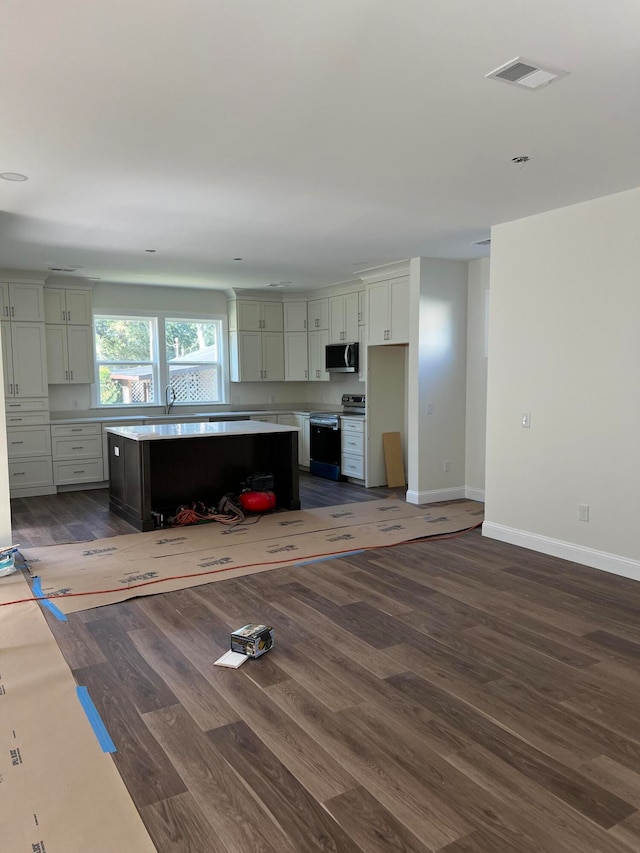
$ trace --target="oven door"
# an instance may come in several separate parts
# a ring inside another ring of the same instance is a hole
[[[338,424],[332,425],[316,423],[311,418],[310,423],[310,473],[319,476],[335,480],[341,480],[341,432]]]

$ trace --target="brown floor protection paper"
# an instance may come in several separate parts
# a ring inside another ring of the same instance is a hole
[[[154,853],[155,849],[110,755],[102,750],[76,694],[76,684],[37,603],[0,606],[0,849],[9,853],[113,853],[117,852]],[[29,586],[21,574],[0,578],[0,603],[30,596]]]
[[[397,544],[421,538],[456,532],[477,526],[483,519],[483,504],[472,501],[460,501],[444,506],[421,508],[397,499],[385,499],[310,510],[302,510],[249,518],[246,523],[231,528],[217,523],[126,535],[95,541],[27,549],[23,552],[34,574],[41,578],[43,594],[55,598],[55,604],[65,614],[125,600],[132,597],[159,593],[361,549]],[[72,593],[84,593],[79,596],[65,597]]]

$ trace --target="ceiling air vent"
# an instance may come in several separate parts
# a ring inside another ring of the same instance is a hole
[[[488,78],[492,78],[524,88],[535,89],[545,86],[561,77],[567,76],[569,72],[543,67],[531,61],[517,57],[484,76]]]
[[[491,238],[487,238],[485,239],[473,242],[473,245],[480,246],[486,246],[491,244]]]

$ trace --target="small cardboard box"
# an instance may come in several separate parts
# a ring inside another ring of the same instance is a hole
[[[274,641],[274,632],[272,628],[268,626],[257,624],[249,624],[231,633],[231,650],[252,657],[257,658],[272,648]]]

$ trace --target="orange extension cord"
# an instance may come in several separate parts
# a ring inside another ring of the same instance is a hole
[[[200,572],[182,574],[149,580],[127,586],[126,590],[138,588],[164,582],[238,570],[257,566],[280,565],[290,562],[306,563],[316,559],[353,553],[349,551],[341,550],[309,555],[303,558],[298,557],[268,561],[262,561]],[[62,598],[115,593],[124,591],[124,586],[110,589],[61,594],[56,596],[43,596],[33,597],[4,602],[0,602],[0,606],[41,601],[54,601]],[[387,545],[371,546],[354,549],[355,552],[383,549],[400,545],[427,541],[437,541],[459,537],[481,526],[482,521],[472,527],[454,533],[423,537],[404,543],[391,543]]]

